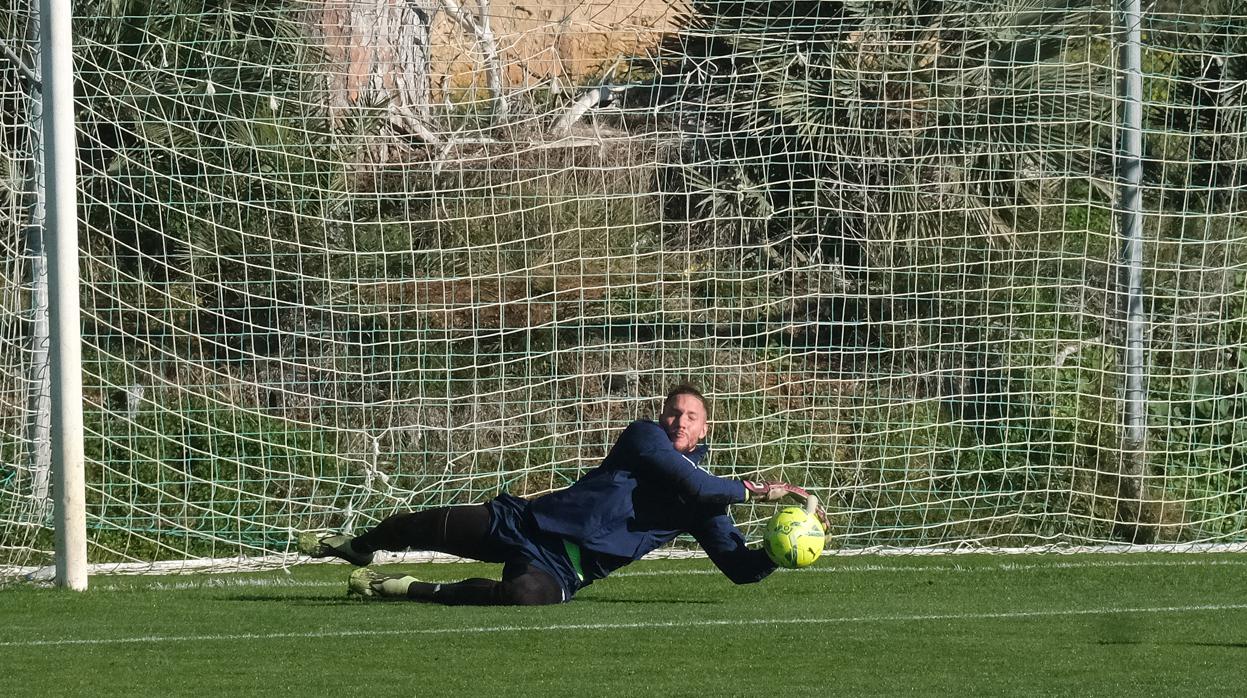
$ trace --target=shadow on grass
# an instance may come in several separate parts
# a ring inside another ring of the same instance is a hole
[[[423,604],[407,599],[378,598],[366,600],[341,596],[275,594],[271,595],[255,594],[241,594],[220,598],[224,601],[235,602],[255,602],[282,603],[303,606],[345,606],[387,604],[435,605],[438,604]],[[668,604],[687,605],[694,604],[703,605],[720,604],[719,600],[703,599],[642,597],[633,598],[619,597],[599,598],[577,598],[570,602],[577,605],[586,604],[622,604],[651,605]]]
[[[291,603],[299,605],[320,605],[329,606],[352,605],[361,605],[367,603],[382,603],[394,601],[405,601],[401,599],[393,600],[373,600],[365,601],[355,598],[349,598],[345,596],[305,595],[276,594],[272,595],[251,594],[220,597],[222,601],[239,602],[264,602]]]
[[[702,598],[696,599],[643,597],[645,598],[607,597],[576,597],[571,603],[606,603],[629,604],[678,604],[682,605],[693,604],[718,604],[722,601]]]

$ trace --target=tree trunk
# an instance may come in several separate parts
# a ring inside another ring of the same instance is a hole
[[[437,139],[428,124],[430,111],[429,50],[430,25],[439,5],[438,0],[325,0],[322,6],[313,12],[312,26],[322,41],[327,61],[328,106],[335,123],[339,123],[354,110],[375,108],[384,104],[386,118],[396,128],[434,143]]]

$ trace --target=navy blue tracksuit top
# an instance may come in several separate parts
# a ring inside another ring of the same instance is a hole
[[[759,581],[776,569],[763,550],[749,550],[727,511],[729,505],[746,501],[746,491],[741,481],[713,476],[698,465],[708,449],[703,444],[688,455],[677,451],[660,425],[648,420],[636,420],[626,428],[601,464],[567,488],[530,501],[528,515],[540,530],[562,537],[611,562],[605,565],[604,573],[635,560],[686,532],[692,535],[726,577],[739,584]]]

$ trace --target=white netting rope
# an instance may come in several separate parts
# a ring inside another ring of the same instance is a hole
[[[847,550],[1202,549],[1247,540],[1247,230],[1237,204],[1246,130],[1247,4],[1161,2],[1144,15],[1144,274],[1147,280],[1147,442],[1141,460],[1123,450],[1124,387],[1118,144],[1122,101],[1119,21],[1113,2],[1061,0],[937,3],[567,1],[562,3],[251,0],[230,10],[173,0],[143,15],[117,15],[110,4],[79,2],[77,40],[89,520],[93,559],[105,565],[238,566],[289,557],[292,530],[357,530],[398,509],[483,501],[501,490],[532,496],[566,485],[599,460],[628,420],[652,414],[667,386],[690,378],[713,397],[712,470],[725,475],[781,477],[811,488],[830,504],[837,541]],[[29,387],[37,371],[27,239],[33,137],[29,5],[0,22],[0,119],[5,263],[0,300],[0,563],[25,574],[44,563],[52,545],[45,496],[36,492]],[[750,532],[765,510],[737,510]]]

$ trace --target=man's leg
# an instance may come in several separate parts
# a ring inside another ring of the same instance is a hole
[[[506,562],[501,581],[478,578],[443,584],[423,582],[407,575],[386,575],[364,567],[351,575],[348,587],[352,594],[369,597],[400,598],[451,605],[538,605],[559,603],[565,600],[562,588],[553,576],[524,562],[508,562],[507,550],[490,538],[491,514],[487,505],[473,505],[441,508],[391,516],[357,538],[341,536],[325,554],[351,560],[348,556],[369,558],[378,550],[398,551],[410,548],[435,551],[492,563]],[[323,549],[327,540],[323,538],[320,543]]]
[[[453,583],[433,583],[420,581],[408,575],[386,575],[367,567],[356,570],[350,577],[348,584],[349,593],[357,596],[391,599],[403,599],[448,605],[544,605],[560,603],[565,600],[561,587],[550,574],[527,565],[520,565],[520,573],[505,576],[501,582],[482,578],[473,578]]]
[[[439,508],[390,516],[373,528],[357,537],[342,535],[318,536],[311,534],[302,534],[298,542],[300,551],[312,557],[338,557],[358,566],[365,566],[371,563],[374,552],[379,550],[396,551],[411,549],[441,552],[488,562],[502,562],[500,554],[489,541],[490,514],[487,505],[471,505]]]
[[[438,508],[390,516],[368,531],[353,539],[352,548],[360,553],[369,554],[379,550],[396,551],[411,549],[439,552],[486,562],[503,562],[502,558],[489,539],[490,515],[488,507],[482,504]]]
[[[415,600],[450,605],[544,605],[560,603],[564,600],[563,591],[553,576],[537,568],[525,565],[508,565],[502,581],[474,578],[450,584],[436,584],[414,581],[407,588],[407,598]]]

